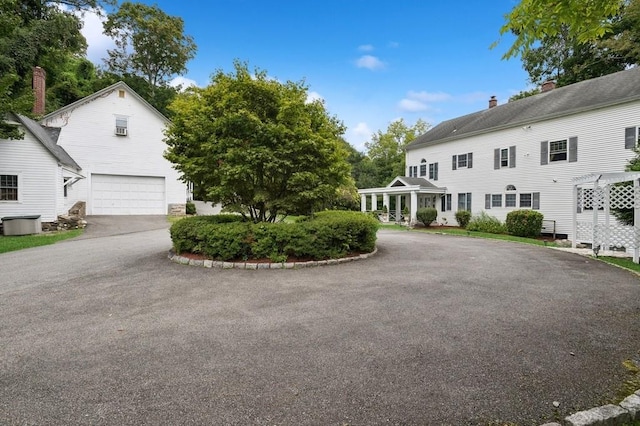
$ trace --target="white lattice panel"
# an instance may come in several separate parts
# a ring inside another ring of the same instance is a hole
[[[613,209],[632,209],[640,203],[640,187],[636,188],[629,185],[615,185],[610,187],[610,207]]]
[[[576,241],[584,243],[588,243],[592,242],[593,238],[593,228],[591,222],[577,222],[577,232]]]
[[[619,224],[607,225],[599,223],[594,228],[594,246],[606,245],[619,248],[623,247],[628,248],[634,248],[638,247],[640,240],[640,229],[632,226],[620,225]]]

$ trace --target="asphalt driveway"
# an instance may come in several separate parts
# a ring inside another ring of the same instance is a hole
[[[69,241],[0,256],[0,424],[258,424],[263,425],[484,424],[499,420],[535,425],[554,418],[553,400],[560,402],[559,415],[597,405],[613,395],[626,375],[621,363],[640,349],[640,281],[628,272],[569,253],[511,243],[415,233],[380,231],[378,254],[368,260],[311,269],[289,270],[213,270],[170,263],[166,257],[170,244],[167,229]]]

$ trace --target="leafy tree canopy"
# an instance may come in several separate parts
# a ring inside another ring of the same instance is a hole
[[[513,33],[516,38],[512,45],[503,56],[506,59],[525,54],[539,41],[549,37],[556,37],[565,31],[569,38],[579,43],[587,43],[597,40],[612,29],[612,17],[619,13],[627,0],[521,0],[505,17],[506,22],[500,30],[500,34]]]
[[[31,88],[32,68],[37,65],[42,67],[53,74],[65,65],[71,57],[80,58],[86,51],[86,41],[80,32],[81,23],[74,11],[95,9],[112,1],[88,0],[47,1],[43,0],[0,0],[0,118],[5,117],[8,112],[16,112],[30,115],[33,103]],[[15,127],[4,121],[0,121],[0,138],[15,138],[21,136]]]
[[[397,176],[403,176],[405,173],[405,153],[404,149],[408,143],[412,141],[429,129],[431,125],[420,119],[412,126],[406,124],[403,119],[399,119],[390,123],[385,132],[379,130],[372,136],[372,140],[366,143],[367,154],[371,161],[376,175],[374,180],[375,185],[370,186],[384,186]]]
[[[107,20],[104,24],[104,33],[112,37],[116,44],[116,49],[107,51],[109,56],[105,61],[109,71],[119,75],[136,75],[145,79],[152,89],[167,83],[171,77],[186,72],[186,63],[195,56],[196,48],[193,38],[184,34],[184,23],[181,18],[168,15],[157,6],[150,6],[140,3],[124,2],[116,12],[109,15]]]
[[[308,214],[334,201],[339,190],[352,184],[347,156],[341,137],[344,127],[340,121],[328,114],[321,101],[307,102],[307,86],[301,82],[282,83],[268,77],[265,71],[250,72],[247,64],[235,61],[233,73],[218,71],[213,75],[211,84],[205,88],[191,88],[179,95],[169,108],[173,111],[172,122],[167,131],[168,150],[165,155],[185,177],[200,189],[205,201],[220,202],[228,209],[250,216],[253,221],[274,221],[279,214]]]

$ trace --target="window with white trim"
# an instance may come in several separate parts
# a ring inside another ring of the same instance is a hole
[[[450,194],[445,194],[441,196],[441,210],[442,212],[447,211],[451,211],[452,209],[452,195]]]
[[[458,196],[458,211],[460,210],[464,210],[471,211],[472,207],[471,202],[472,204],[472,193],[459,193]]]
[[[438,162],[429,164],[429,180],[433,180],[437,181],[438,179]]]
[[[492,194],[491,197],[491,207],[494,208],[498,208],[502,207],[502,194]]]
[[[640,127],[633,126],[635,127],[631,127],[625,128],[625,149],[633,149],[637,147],[640,143]]]
[[[0,174],[0,201],[19,201],[18,180],[18,175],[10,174]]]
[[[567,161],[567,140],[560,140],[558,141],[553,141],[549,142],[549,162],[562,161]]]
[[[409,173],[409,177],[417,177],[418,166],[409,166],[408,168]]]
[[[452,170],[456,170],[462,168],[473,168],[473,153],[464,153],[466,154],[452,155]]]
[[[519,193],[519,208],[524,208],[524,209],[528,208],[536,210],[540,209],[540,192],[534,192],[532,193]]]
[[[517,199],[517,197],[515,193],[507,193],[509,194],[505,194],[505,207],[516,207]]]
[[[425,159],[423,159],[421,160],[420,169],[420,177],[423,177],[427,175],[427,163]]]
[[[115,134],[118,136],[126,136],[128,132],[128,118],[123,116],[116,116],[115,123]]]
[[[552,141],[545,141],[541,142],[540,157],[540,164],[543,165],[549,164],[555,162],[578,162],[578,137],[569,137],[571,138]]]
[[[507,148],[498,148],[494,149],[494,169],[507,168],[514,168],[516,163],[516,146],[511,146]]]

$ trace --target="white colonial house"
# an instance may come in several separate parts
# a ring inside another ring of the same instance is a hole
[[[94,215],[165,215],[171,212],[184,213],[186,201],[190,196],[187,185],[180,180],[179,174],[163,156],[165,150],[164,133],[168,120],[123,82],[119,82],[43,117],[39,123],[19,115],[9,116],[25,133],[23,140],[0,140],[0,218],[10,216],[40,215],[43,222],[55,221],[58,215],[66,213],[77,201],[86,202],[86,214]],[[36,104],[43,93],[36,90]]]
[[[40,122],[47,128],[60,128],[58,142],[81,167],[84,178],[66,187],[65,205],[68,209],[77,201],[86,201],[87,215],[166,215],[173,206],[183,210],[188,196],[187,187],[179,178],[179,174],[163,156],[166,146],[164,142],[164,130],[168,122],[166,118],[123,82],[119,82],[43,117]]]
[[[578,223],[592,221],[595,216],[591,202],[594,187],[604,182],[597,177],[623,172],[629,160],[635,156],[640,126],[640,67],[558,88],[546,86],[541,94],[500,105],[493,96],[487,109],[440,123],[410,143],[406,149],[406,177],[395,178],[387,187],[361,189],[362,210],[381,210],[380,201],[388,208],[393,196],[397,208],[390,216],[400,217],[400,204],[409,207],[411,221],[416,222],[416,209],[426,206],[437,207],[439,224],[456,224],[455,211],[463,209],[477,214],[483,211],[504,221],[508,213],[516,209],[535,209],[544,214],[546,230],[566,235],[575,242]],[[638,186],[637,177],[629,179]]]
[[[16,114],[10,114],[7,120],[18,127],[25,136],[18,140],[0,140],[0,217],[29,216],[41,216],[41,220],[46,222],[55,221],[58,215],[64,214],[68,209],[65,204],[64,189],[64,181],[72,182],[83,177],[80,173],[80,166],[56,142],[60,134],[59,129],[47,129],[29,118]]]

